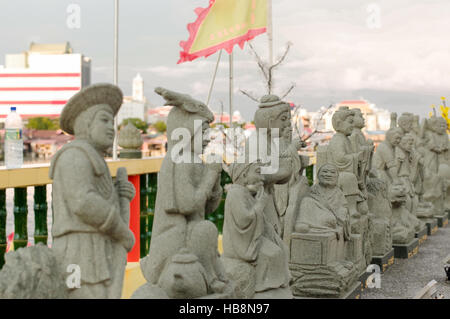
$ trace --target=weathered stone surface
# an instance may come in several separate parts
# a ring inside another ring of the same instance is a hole
[[[209,142],[205,134],[214,118],[212,113],[205,104],[193,99],[189,96],[158,87],[155,91],[166,100],[166,104],[174,106],[169,114],[167,122],[168,150],[160,169],[151,244],[149,255],[141,260],[141,268],[144,276],[148,282],[145,286],[140,288],[133,298],[151,298],[155,295],[162,295],[161,288],[167,296],[174,298],[223,298],[232,297],[234,293],[233,283],[227,279],[217,248],[218,231],[215,225],[205,219],[205,215],[213,212],[219,205],[222,195],[220,183],[221,163],[204,164],[199,157]],[[172,134],[176,129],[181,134]],[[194,285],[195,280],[201,281]]]
[[[72,97],[64,107],[61,117],[61,128],[68,133],[75,134],[75,140],[62,148],[52,159],[49,176],[53,181],[53,249],[61,261],[62,271],[66,272],[67,266],[72,264],[79,266],[81,273],[81,287],[69,289],[69,298],[121,298],[124,274],[127,258],[127,252],[132,249],[135,239],[128,226],[129,220],[129,203],[135,194],[134,186],[127,180],[126,170],[121,168],[117,171],[117,177],[114,183],[103,156],[112,145],[114,138],[114,130],[113,119],[122,103],[122,93],[118,87],[108,84],[96,84],[82,90]]]
[[[61,270],[60,261],[55,256],[54,251],[45,246],[41,242],[38,245],[19,249],[15,251],[8,252],[5,256],[5,264],[0,272],[0,299],[63,299],[68,297],[65,279]]]
[[[406,244],[412,241],[415,237],[415,227],[414,222],[411,218],[411,213],[407,210],[406,206],[407,196],[407,191],[403,183],[392,185],[389,190],[389,194],[392,205],[393,223],[393,242],[395,245]]]
[[[290,273],[288,267],[288,252],[284,242],[275,230],[272,224],[267,222],[264,215],[267,204],[271,198],[264,190],[264,179],[261,173],[261,163],[253,163],[231,164],[231,177],[234,184],[229,188],[225,205],[225,217],[223,233],[223,258],[227,274],[236,283],[236,296],[240,298],[260,298],[263,292],[265,298],[293,298],[289,288]]]
[[[348,254],[347,250],[351,250],[354,245],[350,245],[352,239],[350,225],[350,216],[346,200],[344,195],[337,185],[339,173],[337,167],[332,164],[324,164],[318,171],[318,184],[313,186],[310,193],[302,200],[298,217],[295,227],[295,231],[292,235],[290,250],[290,262],[289,267],[294,278],[291,288],[295,296],[328,297],[338,297],[344,295],[355,283],[358,271],[353,263],[346,258]],[[361,250],[361,242],[357,247]]]
[[[298,210],[299,202],[299,198],[305,183],[300,174],[302,167],[301,159],[298,154],[298,150],[307,145],[299,139],[292,139],[291,115],[289,103],[282,101],[277,95],[267,95],[262,97],[254,118],[258,143],[265,146],[268,151],[261,155],[258,151],[257,158],[263,163],[269,163],[274,166],[271,161],[273,156],[277,156],[278,166],[274,167],[275,171],[269,174],[263,173],[265,177],[265,182],[270,198],[267,207],[266,217],[269,223],[273,224],[276,231],[283,239],[285,224],[291,227],[292,216]],[[249,156],[251,151],[247,149]],[[288,233],[293,230],[289,228]],[[278,150],[278,154],[274,153]]]
[[[130,122],[128,122],[127,125],[120,130],[118,140],[118,144],[121,148],[119,156],[121,158],[142,158],[142,153],[140,149],[143,143],[140,130],[139,130]]]
[[[388,192],[386,183],[381,179],[374,177],[369,177],[367,186],[368,192],[368,203],[370,214],[371,212],[373,229],[372,230],[371,243],[373,254],[373,256],[383,256],[392,250],[392,211],[391,204],[388,197]]]

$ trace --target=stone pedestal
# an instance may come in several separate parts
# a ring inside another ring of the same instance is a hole
[[[358,281],[349,289],[338,297],[318,297],[298,296],[294,296],[294,299],[360,299],[362,291],[361,286],[362,286],[361,282]]]
[[[134,159],[138,159],[142,158],[142,154],[141,150],[127,149],[122,149],[119,154],[119,158]]]
[[[426,224],[427,228],[427,232],[428,236],[434,235],[437,232],[438,228],[438,223],[436,218],[430,218],[426,219],[420,219],[423,220]]]
[[[394,256],[394,249],[390,249],[392,250],[390,251],[383,256],[373,256],[371,263],[374,264],[378,265],[380,268],[382,273],[384,273],[390,266],[394,264],[395,257]]]
[[[448,224],[448,216],[445,214],[441,215],[435,215],[436,220],[437,218],[438,227],[446,227]]]
[[[428,236],[428,227],[425,225],[421,230],[415,233],[415,239],[416,237],[419,241],[419,245],[421,245],[427,240]]]
[[[394,256],[395,258],[399,258],[406,259],[411,258],[418,253],[419,247],[419,240],[416,238],[409,243],[407,244],[393,244],[394,252]]]

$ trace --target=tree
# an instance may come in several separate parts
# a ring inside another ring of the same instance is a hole
[[[159,133],[163,133],[166,132],[167,128],[167,126],[165,122],[161,121],[157,121],[153,126]]]
[[[130,122],[138,129],[142,131],[144,133],[148,132],[147,131],[148,126],[147,123],[138,118],[127,118],[122,121],[121,126],[123,127],[125,126]]]
[[[261,57],[253,46],[251,42],[248,42],[248,46],[252,53],[254,58],[256,61],[260,71],[263,76],[264,82],[267,90],[266,94],[273,94],[274,88],[274,78],[273,74],[275,69],[279,67],[285,60],[292,44],[291,42],[288,42],[285,49],[283,54],[279,57],[275,63],[268,63],[264,62]],[[256,97],[252,92],[240,89],[240,92],[256,102],[259,102],[259,98]],[[295,86],[295,83],[291,83],[291,84],[285,91],[281,96],[281,100],[291,93]]]
[[[28,129],[45,130],[57,130],[60,128],[59,125],[59,119],[51,119],[47,117],[36,117],[34,118],[30,118],[26,126]]]

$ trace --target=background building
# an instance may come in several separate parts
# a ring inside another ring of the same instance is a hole
[[[79,53],[74,54],[69,42],[57,44],[43,44],[31,43],[28,51],[17,54],[6,54],[5,59],[5,65],[0,67],[0,121],[4,122],[4,119],[10,111],[10,106],[16,106],[19,114],[24,118],[39,116],[58,117],[67,101],[71,97],[81,89],[91,84],[91,59]]]
[[[117,115],[119,125],[124,119],[131,118],[137,118],[147,123],[148,118],[147,114],[148,104],[146,99],[144,95],[144,83],[143,79],[140,74],[137,74],[132,83],[132,96],[125,96],[123,103]]]

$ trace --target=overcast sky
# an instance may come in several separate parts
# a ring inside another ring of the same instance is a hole
[[[379,107],[398,112],[411,111],[425,116],[429,111],[431,104],[438,104],[442,95],[450,98],[450,0],[274,0],[273,5],[274,45],[275,57],[289,40],[294,45],[285,62],[275,74],[276,86],[275,93],[281,94],[293,82],[297,86],[287,99],[303,105],[310,110],[342,100],[365,98]],[[145,94],[152,104],[159,105],[163,100],[153,92],[154,87],[161,86],[189,94],[205,101],[218,54],[177,65],[180,50],[179,41],[188,39],[187,24],[195,20],[194,8],[208,6],[208,0],[120,0],[120,50],[119,84],[126,95],[131,94],[131,81],[138,71],[145,80]],[[69,41],[75,51],[91,57],[93,82],[112,82],[114,0],[16,0],[12,1],[0,0],[0,64],[4,64],[4,54],[25,51],[31,41],[49,43]],[[248,119],[252,119],[257,104],[236,91],[241,88],[252,91],[259,96],[265,93],[261,76],[248,50],[235,47],[235,107]],[[220,100],[228,107],[228,57],[223,55],[211,104],[212,109],[219,110]],[[67,6],[72,3],[79,4],[81,9],[81,26],[78,30],[67,27]],[[262,34],[253,41],[261,55],[267,57],[267,36]]]

